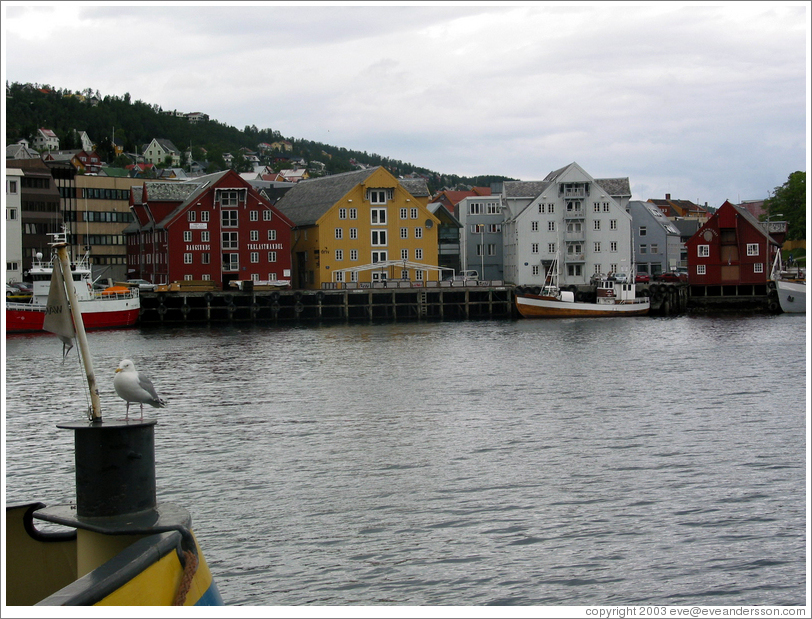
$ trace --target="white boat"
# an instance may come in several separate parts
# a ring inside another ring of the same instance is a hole
[[[788,313],[806,313],[805,280],[778,279],[775,283],[777,289],[779,302],[783,312]]]
[[[805,269],[798,267],[794,273],[790,270],[785,270],[782,265],[780,251],[776,256],[771,275],[776,287],[779,302],[781,309],[784,313],[806,313],[805,278]]]
[[[114,328],[132,326],[137,322],[140,311],[140,299],[138,287],[112,286],[102,290],[95,290],[93,285],[89,252],[71,265],[72,278],[75,292],[87,329]],[[53,262],[42,260],[42,254],[38,253],[29,274],[33,285],[33,292],[29,302],[15,302],[6,300],[6,333],[42,331],[46,308],[54,267]]]
[[[515,302],[518,311],[524,318],[589,317],[622,316],[638,316],[647,314],[650,309],[650,301],[648,297],[636,297],[636,284],[630,278],[620,278],[604,277],[598,282],[595,301],[578,301],[573,291],[560,289],[558,285],[557,259],[550,268],[545,279],[545,284],[537,293],[516,293]]]

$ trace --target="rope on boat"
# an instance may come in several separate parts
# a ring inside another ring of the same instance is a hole
[[[190,587],[198,566],[198,557],[193,551],[189,550],[184,551],[185,562],[183,575],[172,606],[180,606],[184,605]]]

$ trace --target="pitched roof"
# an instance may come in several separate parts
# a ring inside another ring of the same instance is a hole
[[[503,191],[506,198],[535,198],[553,184],[553,180],[545,180],[543,181],[505,181],[503,184]]]
[[[595,182],[607,192],[611,196],[626,196],[631,197],[632,193],[631,192],[629,178],[627,177],[620,178],[600,179],[595,179]]]
[[[399,182],[404,189],[414,197],[429,197],[430,194],[428,186],[424,178],[418,179],[415,178],[411,179],[400,179]]]
[[[363,170],[349,172],[313,179],[304,180],[296,184],[277,204],[276,207],[299,226],[312,225],[345,195],[357,185],[363,182],[380,168],[372,168]]]

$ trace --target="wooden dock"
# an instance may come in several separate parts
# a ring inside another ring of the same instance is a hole
[[[232,291],[141,293],[141,323],[246,322],[349,321],[377,320],[510,318],[514,316],[513,287],[476,285],[462,287],[430,288],[395,287],[331,290]]]

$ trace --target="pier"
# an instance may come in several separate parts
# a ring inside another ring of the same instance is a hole
[[[333,321],[408,320],[431,319],[437,320],[508,319],[518,318],[514,303],[515,286],[485,282],[470,282],[444,286],[412,287],[409,282],[387,281],[368,287],[313,290],[258,290],[142,292],[140,322],[147,324],[270,322],[277,323]],[[663,283],[638,286],[638,293],[651,299],[650,315],[658,316],[682,314],[689,308],[689,288],[686,284]],[[594,299],[594,287],[584,286],[578,289],[584,300]]]

